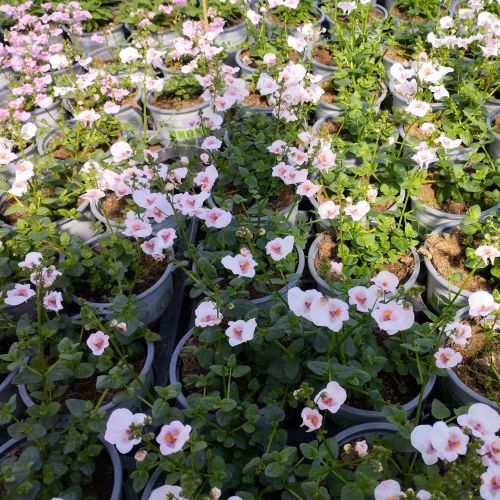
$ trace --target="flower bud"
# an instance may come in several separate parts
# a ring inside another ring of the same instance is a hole
[[[142,450],[138,450],[135,454],[134,457],[137,462],[141,462],[144,461],[148,453],[146,449],[140,449]]]

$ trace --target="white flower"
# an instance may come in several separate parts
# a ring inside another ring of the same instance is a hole
[[[347,398],[347,394],[345,390],[335,381],[330,381],[324,389],[319,392],[314,399],[314,401],[317,405],[320,410],[327,410],[332,413],[337,413],[341,406],[345,402]]]
[[[377,323],[379,328],[385,331],[390,335],[393,335],[400,331],[408,330],[413,325],[415,318],[412,306],[396,302],[390,302],[388,303],[378,303],[374,308],[371,314]]]
[[[140,413],[134,414],[129,410],[125,408],[119,408],[112,412],[107,422],[104,437],[105,441],[116,446],[117,450],[123,454],[129,453],[135,444],[141,443],[141,437],[137,437],[137,430],[141,430],[146,418],[146,414]]]
[[[241,253],[232,257],[228,255],[221,259],[221,263],[224,267],[240,277],[244,277],[253,278],[255,275],[255,268],[257,264],[250,253],[243,255]]]
[[[120,50],[119,55],[120,61],[124,64],[128,64],[135,61],[140,58],[140,55],[137,49],[133,47],[129,46]]]
[[[354,205],[344,207],[344,212],[351,217],[353,221],[359,221],[363,219],[365,215],[370,211],[370,204],[366,201],[362,200]]]
[[[43,257],[41,253],[37,252],[29,252],[25,257],[24,261],[18,262],[18,266],[24,269],[32,269],[40,265]]]
[[[213,326],[219,324],[223,318],[222,314],[220,312],[217,307],[216,303],[209,301],[205,301],[200,303],[197,307],[195,311],[195,326],[202,327]]]
[[[160,487],[153,490],[147,500],[188,500],[180,495],[182,492],[181,487],[177,486],[168,485],[164,485]]]
[[[105,334],[101,331],[97,331],[91,334],[90,334],[86,342],[88,346],[94,355],[99,356],[103,354],[105,349],[109,346],[109,336]]]
[[[162,427],[159,434],[156,438],[157,443],[160,445],[160,453],[165,456],[176,453],[181,450],[189,438],[191,430],[191,426],[182,424],[180,421],[174,421],[169,424]]]
[[[475,403],[470,406],[466,415],[460,415],[457,419],[457,421],[460,426],[469,428],[474,436],[481,438],[484,438],[489,435],[495,435],[500,429],[500,417],[497,411],[485,404],[481,403]]]
[[[490,245],[481,245],[475,249],[475,254],[483,259],[484,264],[488,265],[488,259],[493,266],[494,262],[494,258],[500,257],[500,250]]]
[[[310,311],[311,306],[314,300],[322,298],[322,294],[317,290],[313,289],[304,291],[297,287],[292,287],[288,292],[287,296],[288,304],[290,309],[296,316],[303,317],[306,319],[311,320]]]
[[[437,368],[445,369],[449,369],[457,366],[462,360],[462,355],[450,348],[440,348],[435,354],[434,356],[436,360],[435,363]]]
[[[488,316],[492,312],[498,309],[499,305],[494,301],[493,296],[489,293],[485,291],[479,291],[471,294],[468,299],[469,307],[469,315],[473,317],[478,316]]]
[[[21,137],[25,140],[29,140],[33,138],[36,135],[37,127],[34,123],[30,122],[26,122],[21,128]]]
[[[412,100],[409,104],[404,110],[418,117],[424,117],[431,109],[431,105],[428,103],[421,101],[416,100]]]
[[[328,297],[323,297],[313,301],[310,308],[311,321],[318,326],[324,326],[335,332],[342,330],[343,322],[349,320],[348,304],[341,300]]]
[[[205,138],[201,146],[202,149],[209,150],[217,150],[221,148],[222,142],[214,136],[208,136],[210,137]]]
[[[311,432],[320,428],[321,428],[323,422],[323,418],[321,414],[320,414],[318,410],[309,408],[310,407],[306,407],[301,411],[302,422],[301,427],[303,426],[307,427],[307,432]]]
[[[399,280],[397,276],[390,272],[386,271],[380,271],[375,277],[370,280],[380,290],[385,293],[395,293],[399,284]]]
[[[90,126],[96,121],[100,119],[100,115],[93,109],[89,109],[91,110],[86,110],[82,111],[76,115],[75,115],[74,119],[77,121],[82,122],[84,126]]]
[[[373,492],[375,500],[397,500],[401,498],[406,496],[401,489],[400,485],[396,480],[389,479],[379,483]]]
[[[472,330],[469,325],[457,322],[452,322],[445,327],[444,331],[449,338],[450,338],[452,342],[458,345],[463,346],[467,345],[469,339],[472,335]]]
[[[379,289],[374,285],[368,288],[363,286],[357,286],[352,288],[348,290],[349,302],[350,305],[356,305],[357,310],[360,312],[367,312],[371,310],[376,303],[379,297]]]
[[[4,300],[5,304],[12,306],[16,306],[28,301],[32,297],[36,294],[34,290],[31,289],[30,285],[15,284],[14,289],[9,290]]]
[[[226,335],[229,339],[229,343],[232,347],[240,344],[251,341],[254,337],[254,333],[257,325],[255,317],[246,321],[242,320],[234,321],[229,321],[228,324],[229,325],[225,332]]]
[[[294,237],[290,235],[283,238],[276,238],[270,241],[266,245],[266,253],[271,256],[274,261],[279,261],[286,257],[292,252],[294,245]]]
[[[113,158],[113,161],[117,163],[124,160],[129,158],[133,155],[133,151],[131,147],[127,142],[121,141],[117,141],[111,146],[110,151]]]
[[[321,219],[333,219],[339,215],[340,211],[340,207],[333,202],[334,201],[328,200],[330,201],[323,202],[318,208],[318,212]]]

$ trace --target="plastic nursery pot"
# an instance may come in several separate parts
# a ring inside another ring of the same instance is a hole
[[[335,437],[339,447],[356,440],[362,439],[371,434],[380,435],[385,435],[397,433],[397,427],[393,424],[381,422],[370,422],[362,424],[356,425],[340,432]]]
[[[247,78],[251,76],[253,74],[257,73],[258,69],[250,66],[244,63],[241,58],[242,54],[242,49],[238,49],[235,54],[235,60],[236,64],[240,69],[239,76],[242,78]]]
[[[274,22],[274,20],[269,19],[269,16],[264,16],[264,20],[266,35],[269,38],[271,38],[278,34],[281,36],[283,35],[283,31],[285,31],[285,27],[278,22]],[[286,28],[287,35],[294,37],[298,37],[300,33],[299,29],[301,25],[297,25],[292,27],[288,26]],[[316,23],[317,27],[321,27],[324,23],[326,19],[326,15],[318,9],[317,17],[317,21]]]
[[[191,122],[198,120],[200,112],[210,105],[206,102],[184,109],[163,109],[156,106],[151,102],[153,98],[157,94],[148,93],[146,103],[146,105],[153,118],[154,125],[160,138],[169,143],[172,137],[182,143],[199,137],[201,133],[201,127],[193,129],[190,125]]]
[[[410,103],[410,99],[401,95],[395,90],[394,86],[394,82],[391,78],[389,81],[389,89],[391,93],[392,97],[392,107],[394,112],[399,109],[403,110],[407,108]],[[430,104],[432,111],[442,110],[446,109],[446,105],[443,103],[438,103],[434,102]]]
[[[172,30],[166,29],[162,27],[158,27],[161,29],[155,32],[150,32],[149,37],[157,41],[157,46],[164,48],[170,48],[173,41],[180,36]],[[127,35],[130,36],[134,33],[135,30],[133,25],[126,23],[124,25]]]
[[[412,214],[416,219],[416,230],[422,235],[426,234],[445,224],[452,225],[456,225],[463,221],[466,215],[457,214],[453,214],[441,211],[428,206],[419,201],[417,197],[410,195],[410,203]],[[495,213],[500,209],[500,203],[498,203],[488,209],[481,212],[480,217],[482,218]]]
[[[141,321],[147,325],[151,324],[161,316],[170,302],[174,292],[174,287],[172,273],[173,264],[171,261],[167,266],[162,275],[154,285],[136,296],[135,307],[136,314]],[[105,314],[112,310],[112,303],[103,303],[86,300],[85,303],[101,311]],[[99,239],[103,238],[107,234],[99,234],[85,242],[91,246],[97,246]],[[73,300],[77,303],[81,302],[77,296],[73,296]]]
[[[487,125],[490,131],[493,135],[494,139],[492,143],[488,144],[487,148],[490,154],[494,157],[500,157],[500,128],[498,128],[500,125],[500,106],[491,111],[488,115],[487,120]],[[497,129],[495,131],[495,122],[498,121]]]
[[[75,34],[68,30],[66,30],[70,39],[75,46],[80,47],[85,56],[89,56],[98,49],[104,46],[109,47],[115,47],[125,43],[125,36],[124,25],[120,23],[109,32],[99,31],[89,33]],[[96,42],[92,39],[96,35],[104,37],[105,40],[103,44]]]
[[[320,276],[315,266],[315,261],[317,256],[320,243],[324,237],[322,234],[318,234],[313,242],[309,250],[307,258],[308,268],[317,286],[317,288],[322,294],[327,296],[330,295],[330,288],[326,281]],[[406,281],[402,285],[405,290],[409,290],[417,281],[420,271],[420,258],[415,248],[414,247],[410,247],[414,262],[414,269]]]
[[[367,424],[371,422],[387,422],[385,415],[381,412],[372,410],[366,410],[354,407],[347,404],[343,404],[335,415],[335,423],[341,427],[347,428],[359,424]],[[402,406],[408,416],[409,417],[413,416],[418,406],[419,394]],[[437,376],[433,375],[429,380],[424,388],[423,401],[427,399],[435,385]]]
[[[163,486],[160,483],[160,477],[163,471],[159,466],[154,471],[147,483],[143,491],[141,496],[141,500],[149,500],[150,497],[153,490],[157,488]]]
[[[0,375],[0,404],[5,403],[9,400],[12,395],[16,394],[16,389],[12,382],[13,378],[14,378],[18,371],[14,371],[5,373],[7,374]]]
[[[444,307],[448,305],[453,297],[459,292],[459,288],[451,283],[445,278],[439,274],[429,258],[425,256],[424,261],[427,272],[427,283],[426,292],[427,300],[429,304],[435,312],[440,313]],[[451,232],[458,226],[459,222],[448,223],[443,224],[432,231],[431,235],[439,235],[445,232]],[[462,290],[454,303],[455,306],[465,306],[468,302],[468,298],[473,293],[467,290]]]
[[[57,127],[59,122],[63,119],[64,111],[61,100],[57,99],[54,102],[51,107],[46,109],[38,108],[31,110],[31,119],[36,125],[38,129],[45,129],[53,127]]]
[[[147,351],[145,363],[139,375],[147,389],[152,385],[154,379],[153,365],[155,350],[155,346],[153,342],[146,341],[146,345]],[[103,406],[98,410],[106,413],[110,413],[117,408],[126,408],[130,410],[136,409],[140,403],[139,397],[134,397],[128,400],[115,403],[111,401]],[[27,409],[35,405],[35,403],[31,397],[25,384],[20,384],[18,387],[18,391],[22,401]],[[142,396],[142,389],[140,393]]]
[[[194,332],[194,328],[192,328],[183,336],[176,346],[173,352],[170,360],[169,369],[169,384],[181,383],[181,391],[176,399],[178,406],[183,409],[188,408],[189,404],[186,397],[182,391],[182,382],[180,379],[180,354],[185,345]]]
[[[373,3],[373,10],[374,10],[381,14],[382,18],[380,19],[380,23],[381,22],[385,21],[388,17],[388,10],[383,6],[375,3],[375,0]],[[334,28],[335,24],[335,20],[330,17],[327,15],[325,15],[326,22],[327,26],[327,29],[330,30]]]
[[[10,85],[11,81],[15,78],[15,75],[13,71],[7,68],[5,69],[2,68],[2,70],[0,70],[0,92]]]
[[[482,403],[487,405],[500,412],[500,407],[493,401],[483,396],[466,385],[452,369],[446,369],[447,377],[440,378],[439,384],[442,391],[445,396],[455,407],[460,406],[466,406],[475,403]],[[454,321],[458,321],[470,318],[468,311],[468,306],[458,310]]]
[[[240,23],[224,29],[215,39],[215,43],[216,45],[224,47],[226,53],[234,54],[235,52],[239,50],[247,38],[247,26],[245,21]]]
[[[101,443],[104,447],[112,465],[113,471],[113,482],[112,489],[109,500],[122,500],[122,490],[123,474],[121,461],[118,453],[115,447],[106,442],[100,434],[98,438]],[[27,442],[11,439],[0,446],[0,462],[10,454],[14,453],[24,446]]]
[[[390,72],[393,65],[397,63],[401,63],[407,70],[411,67],[410,63],[403,63],[400,61],[394,59],[387,55],[388,54],[384,52],[383,59],[383,65],[385,70],[386,76],[385,82],[388,84],[392,78]],[[385,52],[386,48],[384,51]]]
[[[328,103],[322,100],[320,100],[316,109],[315,113],[316,119],[320,119],[324,117],[328,117],[337,118],[341,116],[346,112],[345,108],[340,107],[334,104]],[[380,82],[381,89],[380,94],[373,105],[373,109],[377,114],[379,112],[381,105],[388,93],[386,85],[382,82]]]

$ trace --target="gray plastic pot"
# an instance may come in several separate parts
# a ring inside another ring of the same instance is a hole
[[[277,23],[272,22],[274,21],[269,21],[267,16],[264,16],[264,20],[266,35],[268,38],[272,38],[278,34],[283,37],[283,32],[285,31],[285,27]],[[300,34],[299,29],[300,25],[292,27],[287,27],[286,34],[293,37],[298,37]],[[318,9],[318,16],[316,24],[319,28],[323,25],[326,19],[326,15]]]
[[[64,109],[60,100],[55,100],[53,104],[50,108],[46,109],[37,108],[31,111],[31,119],[36,125],[38,129],[46,129],[58,126],[58,123],[62,121],[64,117]]]
[[[200,113],[209,106],[209,102],[204,102],[198,105],[184,109],[164,109],[154,106],[151,101],[154,94],[150,93],[147,96],[146,105],[153,118],[154,125],[158,133],[159,137],[166,141],[170,141],[172,137],[181,142],[198,138],[201,134],[201,128],[194,129],[190,127],[189,123],[194,119],[198,119]]]
[[[242,62],[241,58],[242,50],[243,49],[240,49],[236,51],[235,56],[235,60],[236,64],[240,69],[238,76],[242,78],[247,78],[247,79],[253,75],[253,74],[257,73],[258,69],[250,66]]]
[[[227,53],[234,53],[239,50],[247,38],[247,26],[245,21],[225,29],[215,38],[215,44],[223,47]]]
[[[153,342],[146,341],[147,353],[145,363],[139,375],[147,389],[152,385],[154,379],[153,364],[155,351],[155,347]],[[116,403],[112,401],[100,407],[99,411],[110,413],[118,407],[133,410],[139,406],[140,402],[139,397],[134,397],[129,400]],[[28,408],[35,406],[35,403],[31,397],[25,384],[20,384],[18,387],[19,394],[24,405]],[[142,395],[142,390],[138,393]]]
[[[494,131],[493,127],[493,123],[496,117],[500,115],[500,106],[491,111],[488,115],[487,120],[487,125],[490,131],[494,135],[494,140],[492,143],[488,144],[487,148],[490,154],[494,157],[500,157],[500,134]]]
[[[383,59],[383,63],[386,75],[386,79],[385,80],[387,85],[392,78],[390,72],[393,65],[399,62],[384,54]],[[410,64],[403,64],[403,65],[406,69],[410,68]]]
[[[9,86],[11,82],[14,78],[14,73],[11,69],[5,68],[6,69],[2,68],[0,70],[0,91]]]
[[[366,424],[374,422],[387,422],[385,415],[381,412],[356,408],[344,403],[335,415],[335,423],[342,427],[348,428],[360,424]],[[408,416],[409,417],[413,416],[418,406],[419,394],[411,400],[403,405],[402,406]],[[429,380],[424,390],[423,402],[427,399],[434,387],[436,381],[436,377],[434,374]]]
[[[106,442],[102,436],[98,435],[99,440],[106,450],[113,468],[113,485],[111,494],[108,500],[120,500],[123,498],[122,493],[123,474],[121,461],[118,453],[115,447]],[[14,453],[19,449],[23,447],[26,442],[18,440],[10,439],[1,446],[0,447],[0,464],[9,452]]]
[[[104,31],[100,31],[88,33],[83,33],[79,35],[75,34],[70,31],[67,31],[69,37],[75,46],[81,48],[85,56],[89,56],[98,49],[105,47],[115,47],[125,43],[125,33],[123,24],[119,23],[108,35]],[[105,42],[101,44],[93,41],[92,38],[95,35],[100,35],[105,38]]]
[[[424,261],[427,272],[427,283],[426,294],[428,303],[435,312],[440,313],[444,307],[448,305],[453,297],[459,292],[459,287],[452,284],[445,278],[439,274],[429,258],[424,257]],[[439,226],[433,230],[431,234],[438,235],[446,232],[450,232],[458,226],[459,222],[449,222]],[[462,290],[453,305],[460,306],[467,305],[468,299],[472,292],[466,290]]]
[[[163,485],[158,484],[160,477],[162,473],[162,469],[157,467],[151,476],[144,489],[141,496],[141,500],[149,500],[150,497],[153,490]]]
[[[392,107],[394,112],[399,109],[404,110],[410,104],[410,99],[407,98],[396,92],[394,88],[394,81],[389,79],[389,89],[391,93],[392,97]],[[446,109],[446,105],[444,103],[435,102],[429,103],[431,107],[432,111],[442,110]]]
[[[316,119],[320,119],[324,117],[331,117],[336,118],[341,116],[345,113],[345,109],[335,105],[320,100],[315,111]],[[382,89],[380,95],[377,99],[373,105],[374,111],[378,113],[381,105],[387,95],[387,88],[383,82],[380,82],[381,88]],[[368,107],[372,106],[370,104]]]
[[[316,75],[320,75],[324,77],[330,77],[334,72],[338,70],[338,67],[336,66],[327,65],[319,62],[313,59],[312,62],[312,73]]]
[[[500,108],[500,99],[497,99],[493,97],[489,97],[483,105],[483,106],[488,113],[489,113],[499,108]]]
[[[174,293],[174,287],[172,273],[173,264],[171,261],[167,266],[163,274],[154,285],[136,296],[135,309],[137,315],[140,320],[147,325],[151,324],[161,316],[168,306]],[[112,303],[101,303],[90,301],[85,301],[85,303],[101,311],[105,314],[112,310]],[[86,243],[92,246],[97,244],[100,239],[108,234],[100,234],[90,239]],[[77,304],[82,300],[73,295],[73,299]]]
[[[16,394],[16,387],[12,383],[13,378],[17,375],[17,370],[12,372],[8,372],[4,377],[0,384],[0,403],[5,403],[9,400],[12,395]]]
[[[379,21],[381,22],[385,21],[388,17],[388,12],[384,6],[375,3],[375,0],[373,3],[373,9],[378,11],[382,14],[383,18]],[[325,18],[328,30],[332,30],[335,26],[335,21],[327,15],[326,14]]]
[[[176,346],[173,352],[170,360],[169,369],[169,384],[181,383],[181,391],[177,397],[176,400],[179,406],[183,409],[189,408],[189,404],[186,397],[182,391],[182,383],[180,375],[180,364],[179,362],[180,354],[185,345],[188,340],[192,336],[194,332],[194,328],[192,328],[183,336]]]
[[[157,40],[158,47],[165,48],[170,48],[174,39],[179,38],[179,34],[173,31],[169,30],[163,30],[161,31],[151,32],[149,36],[155,40]],[[125,22],[124,26],[127,31],[133,36],[135,30],[133,26]]]
[[[465,219],[465,215],[448,213],[435,209],[424,204],[420,200],[411,194],[410,198],[412,214],[416,219],[416,228],[420,234],[426,234],[430,232],[444,224],[458,224]],[[481,212],[481,218],[491,215],[498,211],[500,208],[500,202],[492,207]]]
[[[323,238],[323,234],[318,234],[310,247],[307,258],[308,268],[317,286],[317,289],[324,295],[330,295],[330,287],[322,277],[318,273],[315,266],[315,262],[317,255],[319,245]],[[420,258],[414,247],[410,248],[414,261],[414,267],[413,271],[407,280],[402,285],[405,290],[409,290],[417,281],[420,271]]]
[[[447,377],[441,378],[440,381],[440,386],[443,392],[449,399],[455,407],[460,406],[466,406],[475,403],[482,403],[487,405],[500,412],[500,407],[494,402],[478,393],[469,387],[463,382],[460,379],[452,369],[446,369]],[[465,319],[470,319],[468,306],[457,311],[455,318],[455,321],[459,321]]]
[[[366,438],[366,436],[371,434],[380,435],[385,435],[397,433],[397,427],[393,424],[382,422],[370,422],[368,423],[360,424],[344,430],[334,436],[339,446],[340,447],[351,442]]]

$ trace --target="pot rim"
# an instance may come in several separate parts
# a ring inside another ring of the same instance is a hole
[[[380,94],[373,104],[374,108],[379,107],[384,100],[388,96],[388,91],[387,87],[383,81],[379,81],[380,85],[381,92]],[[318,108],[322,108],[321,107],[335,111],[339,111],[343,113],[347,110],[326,102],[320,99],[318,103]],[[326,77],[321,81],[326,80],[331,77]]]
[[[174,109],[176,108],[169,109],[165,109],[157,107],[151,103],[152,97],[157,93],[152,91],[148,91],[146,99],[146,107],[152,111],[159,114],[164,114],[169,116],[174,115],[187,115],[196,112],[200,111],[205,108],[209,107],[209,102],[204,102],[192,107],[179,110]]]
[[[487,118],[487,124],[488,128],[490,131],[495,137],[497,141],[500,141],[500,133],[497,132],[493,130],[493,121],[499,114],[500,116],[500,107],[494,109],[488,113]]]
[[[362,436],[364,434],[374,434],[380,432],[386,434],[398,433],[397,427],[393,424],[382,422],[370,422],[367,423],[355,425],[344,430],[334,436],[339,446],[341,446],[352,440]]]

